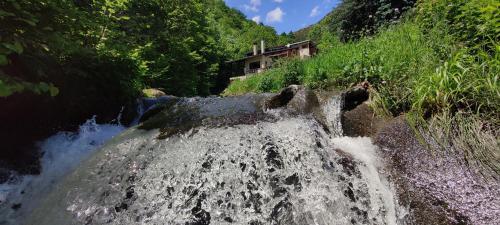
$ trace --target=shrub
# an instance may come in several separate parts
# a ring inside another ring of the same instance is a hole
[[[298,59],[292,59],[292,60],[285,62],[284,66],[281,68],[282,72],[283,80],[283,85],[281,86],[288,86],[294,84],[300,84],[301,78],[304,72],[303,69],[303,63]]]
[[[261,81],[260,82],[258,86],[258,90],[261,92],[268,92],[272,90],[273,88],[273,80],[271,76],[263,76]]]
[[[450,32],[457,40],[466,44],[470,47],[478,47],[492,52],[495,48],[495,41],[500,39],[500,3],[496,0],[440,0],[436,1],[424,0],[419,3],[418,9],[417,18],[424,28],[427,31],[437,27]]]

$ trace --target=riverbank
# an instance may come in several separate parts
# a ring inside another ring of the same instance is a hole
[[[372,137],[376,145],[380,147],[380,153],[387,170],[391,174],[389,180],[395,184],[400,202],[409,211],[408,220],[416,224],[497,224],[500,220],[499,214],[500,202],[496,196],[500,195],[499,174],[485,163],[479,162],[468,152],[472,150],[481,151],[481,148],[488,148],[493,151],[497,150],[494,136],[490,133],[482,133],[481,137],[489,137],[490,142],[485,142],[476,149],[471,149],[470,146],[461,144],[458,137],[454,138],[445,135],[443,123],[434,123],[433,125],[424,127],[419,124],[411,123],[407,116],[403,115],[394,118],[378,115],[370,106],[371,102],[366,102],[353,109],[343,113],[343,129],[349,131],[349,136],[368,136]],[[456,130],[454,134],[460,134]]]

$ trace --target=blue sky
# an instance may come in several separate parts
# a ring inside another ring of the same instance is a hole
[[[225,0],[226,4],[241,11],[249,18],[257,22],[261,22],[267,25],[272,26],[280,33],[284,32],[295,31],[319,21],[338,4],[341,0]]]

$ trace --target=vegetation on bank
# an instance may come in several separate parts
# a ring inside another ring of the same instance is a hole
[[[488,0],[460,1],[443,0],[439,1],[421,1],[415,10],[397,24],[384,26],[374,35],[342,43],[335,35],[321,41],[322,53],[314,58],[303,61],[296,59],[281,63],[279,67],[258,75],[253,76],[243,81],[234,81],[225,92],[225,96],[250,92],[259,92],[276,91],[292,83],[306,85],[313,88],[319,88],[329,86],[348,87],[363,81],[370,81],[380,98],[380,105],[393,115],[412,110],[420,111],[423,115],[444,110],[470,110],[484,115],[493,120],[500,109],[500,89],[498,81],[499,71],[499,36],[500,32],[498,2]]]
[[[478,160],[500,174],[498,137],[500,128],[500,82],[500,2],[493,0],[420,0],[397,24],[391,19],[382,25],[378,23],[364,26],[366,28],[342,32],[351,34],[347,37],[322,24],[312,28],[309,35],[317,35],[314,30],[321,30],[320,45],[321,54],[311,59],[304,61],[294,60],[283,62],[281,67],[251,77],[245,80],[232,82],[223,95],[233,95],[251,92],[277,91],[291,83],[303,84],[312,88],[333,87],[346,88],[367,80],[373,85],[374,107],[377,111],[394,116],[408,112],[414,125],[438,128],[443,135],[437,138],[463,147],[468,150],[467,156]],[[343,21],[349,23],[350,17],[341,17]],[[334,11],[332,15],[343,15]],[[343,1],[347,2],[365,2],[363,1]],[[363,14],[367,19],[371,15]],[[481,127],[472,130],[476,125]]]

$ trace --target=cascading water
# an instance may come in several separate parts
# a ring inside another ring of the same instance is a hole
[[[61,132],[51,137],[40,143],[40,148],[43,155],[41,162],[42,170],[40,175],[26,176],[18,176],[14,174],[11,177],[6,183],[0,185],[0,224],[15,224],[36,206],[38,200],[51,191],[52,187],[56,183],[69,172],[77,166],[80,161],[86,158],[105,142],[125,129],[122,125],[116,124],[96,124],[95,117],[82,124],[77,132]]]
[[[27,224],[258,224],[401,224],[406,213],[398,204],[390,185],[379,171],[381,166],[376,154],[377,149],[368,138],[350,138],[339,136],[340,99],[335,97],[321,107],[328,130],[310,114],[282,113],[278,112],[266,113],[261,104],[270,96],[257,95],[229,98],[197,98],[180,101],[167,110],[153,117],[146,123],[130,129],[110,141],[61,182],[46,198],[28,219]]]
[[[74,132],[60,132],[39,143],[39,148],[43,155],[41,159],[41,174],[21,176],[11,172],[10,178],[4,183],[0,185],[0,224],[19,224],[22,218],[31,212],[37,205],[42,197],[47,195],[62,178],[76,168],[81,161],[87,158],[107,141],[126,129],[120,122],[122,113],[120,112],[116,120],[109,124],[97,124],[95,116],[80,126],[78,131]],[[138,100],[137,117],[130,125],[136,125],[141,115],[146,111],[158,104],[168,100],[170,97],[163,97],[156,99],[150,99],[146,98]]]

